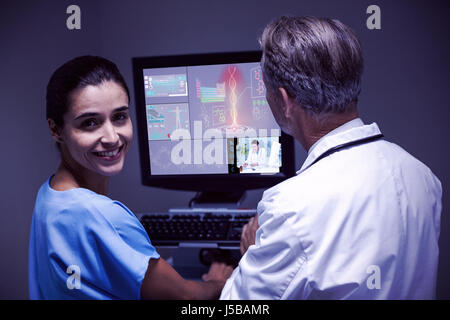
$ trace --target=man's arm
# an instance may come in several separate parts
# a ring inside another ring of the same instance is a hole
[[[285,293],[292,280],[303,264],[303,253],[302,248],[292,227],[292,222],[286,219],[290,216],[280,213],[282,208],[274,205],[273,201],[262,200],[258,206],[258,218],[249,222],[243,230],[241,240],[241,248],[243,255],[237,267],[223,288],[220,298],[224,300],[242,300],[288,299],[290,295]]]
[[[148,268],[141,286],[141,299],[156,299],[160,300],[167,299],[185,299],[189,300],[196,299],[216,299],[218,298],[227,278],[231,275],[232,268],[223,264],[213,263],[208,274],[202,278],[207,281],[202,282],[187,280],[180,276],[175,269],[162,258],[158,259],[150,259]]]

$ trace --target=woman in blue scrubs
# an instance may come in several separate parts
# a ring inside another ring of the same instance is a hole
[[[115,64],[101,57],[83,56],[69,61],[54,72],[47,86],[46,105],[47,119],[51,135],[56,142],[61,156],[61,162],[56,172],[39,189],[33,214],[29,251],[29,290],[31,299],[212,299],[218,297],[227,277],[231,274],[231,268],[223,264],[214,264],[202,282],[185,280],[157,253],[140,222],[124,204],[106,197],[109,178],[121,171],[132,140],[133,133],[129,110],[129,89]]]

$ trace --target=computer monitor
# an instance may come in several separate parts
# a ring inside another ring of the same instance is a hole
[[[292,138],[281,131],[275,120],[265,97],[265,89],[260,65],[261,51],[247,52],[219,53],[133,58],[133,69],[142,181],[143,185],[173,189],[199,191],[213,202],[216,195],[222,201],[228,196],[232,199],[249,189],[271,187],[294,174],[294,144]]]

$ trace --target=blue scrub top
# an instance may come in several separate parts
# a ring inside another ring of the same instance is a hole
[[[50,187],[50,177],[39,189],[33,214],[29,247],[29,293],[31,299],[139,299],[141,285],[148,267],[149,259],[158,259],[159,255],[151,243],[145,230],[133,213],[121,203],[87,189],[79,188],[62,191],[56,191]]]

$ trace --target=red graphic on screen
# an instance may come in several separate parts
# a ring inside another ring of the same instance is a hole
[[[232,122],[232,126],[237,126],[237,122],[238,112],[237,114],[238,107],[237,103],[238,98],[238,94],[242,91],[243,79],[242,75],[239,69],[236,66],[233,65],[226,67],[222,73],[219,81],[225,83],[226,93],[230,107]]]

